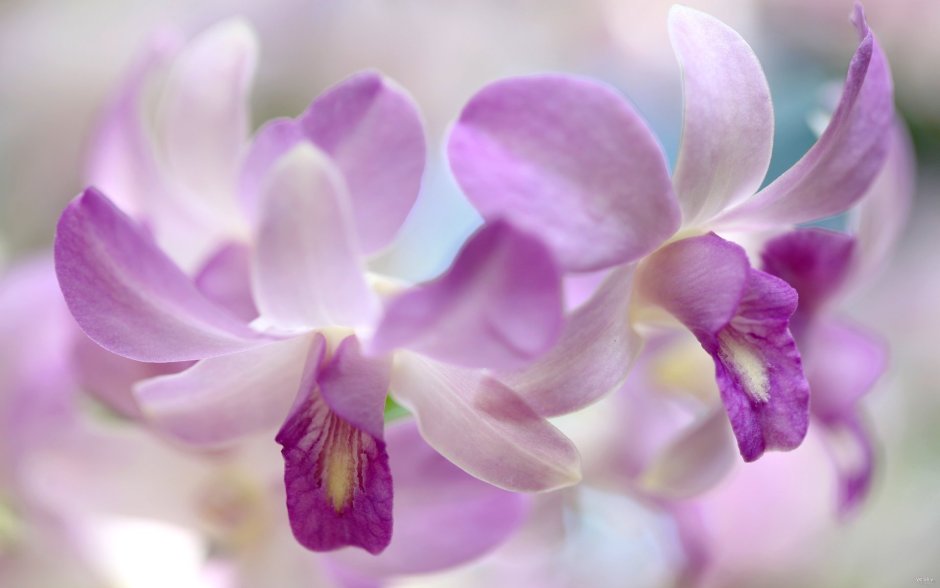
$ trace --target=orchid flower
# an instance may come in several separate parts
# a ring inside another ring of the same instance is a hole
[[[508,388],[480,368],[516,369],[553,345],[561,325],[561,296],[557,264],[540,240],[503,222],[490,223],[472,237],[443,277],[397,294],[382,314],[382,295],[397,289],[392,282],[366,272],[367,254],[388,246],[417,196],[425,158],[424,132],[414,103],[396,84],[375,73],[357,74],[325,92],[297,119],[278,119],[263,126],[248,146],[241,148],[248,73],[255,54],[248,30],[237,21],[208,30],[182,50],[172,64],[162,104],[161,149],[140,150],[121,172],[132,178],[127,194],[141,196],[151,170],[170,178],[168,191],[189,204],[196,225],[223,216],[212,234],[229,236],[241,245],[221,247],[192,280],[144,229],[95,188],[88,188],[65,209],[58,226],[54,253],[59,283],[72,314],[87,335],[110,352],[144,362],[197,361],[187,370],[142,381],[133,390],[145,419],[162,432],[196,446],[219,446],[275,427],[285,462],[286,501],[294,535],[307,548],[327,551],[351,544],[377,554],[390,543],[392,528],[392,483],[383,417],[388,392],[414,413],[425,439],[444,456],[473,475],[508,490],[537,491],[573,484],[578,478],[578,454],[571,443]],[[120,100],[110,137],[132,137],[140,123]],[[261,315],[249,324],[246,319],[253,308]]]
[[[541,414],[562,414],[589,404],[621,384],[639,348],[634,325],[657,323],[663,312],[684,325],[712,358],[721,397],[744,461],[753,461],[769,449],[788,450],[800,445],[808,427],[809,389],[788,323],[797,306],[797,292],[783,280],[751,266],[744,248],[714,233],[775,230],[845,211],[864,194],[885,160],[888,134],[894,121],[891,79],[885,58],[858,5],[852,17],[861,39],[850,64],[841,99],[824,134],[799,162],[756,194],[769,164],[773,135],[773,113],[767,83],[754,53],[738,34],[714,18],[688,8],[673,7],[669,20],[672,43],[682,67],[685,101],[682,142],[672,179],[657,141],[631,106],[613,89],[593,81],[567,75],[541,75],[500,80],[484,88],[469,101],[454,128],[449,145],[450,166],[466,194],[487,220],[502,219],[540,235],[567,272],[609,271],[594,297],[573,313],[559,344],[532,367],[502,377]]]

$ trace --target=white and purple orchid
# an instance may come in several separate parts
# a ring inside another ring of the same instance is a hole
[[[794,449],[805,437],[809,416],[809,387],[788,322],[797,308],[797,292],[782,279],[752,267],[744,248],[711,232],[766,232],[840,213],[859,200],[883,165],[894,119],[891,78],[885,58],[857,5],[853,18],[860,38],[837,109],[821,138],[795,166],[758,192],[770,160],[774,122],[768,86],[754,53],[738,34],[714,18],[686,7],[673,7],[669,20],[672,43],[684,73],[685,111],[682,142],[672,179],[656,140],[631,106],[613,88],[573,76],[543,75],[500,80],[483,89],[468,102],[450,137],[449,155],[452,168],[463,190],[488,220],[502,219],[539,234],[568,273],[610,271],[594,298],[574,312],[558,346],[532,368],[503,377],[542,414],[561,414],[584,406],[622,384],[639,346],[634,328],[661,323],[662,310],[690,330],[713,359],[721,396],[743,459],[753,461],[769,449]]]

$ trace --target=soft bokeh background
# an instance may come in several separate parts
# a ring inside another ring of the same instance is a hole
[[[323,89],[361,68],[376,68],[398,81],[414,95],[426,117],[432,158],[420,205],[382,267],[405,278],[424,278],[438,271],[479,221],[457,191],[440,154],[447,128],[468,97],[485,82],[506,75],[556,70],[592,75],[620,87],[651,123],[671,158],[675,154],[681,120],[679,73],[668,42],[666,17],[670,3],[657,0],[222,0],[152,2],[141,0],[6,0],[0,4],[0,272],[49,249],[59,211],[82,187],[85,146],[101,107],[146,38],[163,27],[174,26],[193,33],[230,14],[245,14],[260,32],[262,55],[253,100],[255,124],[277,115],[296,115]],[[940,578],[940,285],[940,200],[940,37],[940,3],[915,0],[870,0],[866,5],[870,23],[887,50],[895,74],[897,103],[914,140],[919,163],[918,188],[911,222],[890,269],[847,304],[854,319],[884,335],[891,347],[891,369],[865,403],[881,444],[877,478],[871,499],[854,518],[838,522],[831,510],[831,475],[819,466],[821,449],[810,442],[791,456],[772,456],[746,473],[736,472],[715,499],[733,514],[721,537],[722,586],[887,586],[912,584],[916,578]],[[564,546],[539,551],[527,536],[467,569],[408,582],[419,586],[670,586],[675,578],[679,540],[665,516],[617,493],[585,487],[545,501],[546,512],[559,513],[570,532]],[[840,81],[855,45],[847,0],[714,0],[688,3],[721,18],[748,39],[764,65],[774,97],[778,128],[771,177],[796,160],[815,139],[808,123],[820,110],[830,83]],[[96,539],[105,542],[107,586],[151,586],[124,568],[156,569],[154,559],[192,565],[181,542],[144,546],[102,523]],[[55,557],[56,532],[45,530],[48,565],[68,569],[63,557]],[[0,490],[0,556],[12,523]],[[0,320],[17,312],[14,303],[1,297]],[[191,585],[218,585],[202,569]],[[546,536],[544,519],[525,533]],[[760,467],[777,472],[762,478]]]

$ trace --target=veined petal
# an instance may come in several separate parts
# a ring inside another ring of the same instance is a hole
[[[487,86],[468,102],[453,130],[447,147],[452,170],[465,193],[487,220],[504,217],[521,228],[544,237],[566,269],[584,272],[633,261],[657,247],[679,227],[680,216],[662,151],[644,122],[621,96],[608,86],[580,78],[556,74],[505,79]]]
[[[350,77],[329,89],[314,101],[298,121],[307,137],[331,156],[346,178],[351,198],[357,237],[365,253],[374,252],[389,244],[410,211],[418,195],[426,158],[426,150],[423,126],[417,107],[411,97],[394,82],[374,72],[363,72]]]
[[[815,145],[791,168],[750,200],[720,216],[718,222],[729,225],[775,226],[805,222],[843,212],[862,197],[882,167],[890,143],[889,138],[894,122],[893,93],[891,77],[885,56],[867,25],[861,6],[856,4],[853,20],[858,30],[861,41],[851,61],[842,96],[827,128]]]
[[[175,61],[165,88],[156,124],[161,159],[179,188],[185,189],[189,206],[217,222],[238,216],[235,193],[238,166],[247,136],[249,122],[248,95],[257,59],[257,40],[247,21],[237,18],[222,22],[200,34],[187,45]]]
[[[358,546],[373,554],[380,553],[390,543],[392,531],[392,483],[385,444],[381,435],[374,435],[358,427],[335,412],[322,396],[318,379],[321,374],[321,358],[312,353],[306,365],[297,400],[275,440],[281,445],[285,464],[285,485],[287,493],[287,507],[294,536],[304,547],[316,551],[327,551],[346,546]],[[371,377],[356,381],[355,374],[343,384],[339,381],[349,365],[341,365],[327,378],[333,386],[345,385],[345,391],[368,401],[361,414],[371,408],[377,416],[365,416],[367,424],[381,418],[384,402],[384,389],[374,390],[375,379]],[[368,389],[356,392],[355,387],[364,384]]]
[[[204,360],[181,373],[144,380],[135,386],[134,393],[144,415],[157,429],[186,443],[211,446],[227,444],[248,435],[272,429],[280,424],[288,413],[296,396],[305,360],[309,355],[323,355],[324,339],[318,335],[296,337],[237,353]]]
[[[253,272],[255,297],[262,316],[279,327],[298,329],[335,325],[356,327],[370,324],[377,310],[377,301],[367,285],[352,230],[352,219],[345,185],[339,172],[326,155],[311,144],[304,142],[293,149],[274,167],[265,185]]]
[[[592,297],[568,318],[559,341],[549,352],[530,365],[518,371],[499,375],[499,379],[507,384],[537,413],[544,416],[555,416],[573,412],[591,404],[622,385],[641,347],[641,341],[630,323],[629,310],[632,291],[633,267],[616,269],[602,284]]]
[[[546,420],[538,415],[507,387],[483,373],[442,365],[407,352],[397,353],[392,378],[392,395],[415,414],[423,437],[433,447],[445,457],[468,473],[501,488],[514,491],[545,491],[576,484],[580,479],[580,457],[574,445]]]
[[[63,294],[74,317],[86,334],[109,351],[140,361],[163,362],[192,360],[235,352],[258,345],[264,338],[206,299],[194,285],[132,221],[99,192],[91,188],[71,202],[59,220],[55,244],[56,271]]]
[[[687,7],[673,6],[669,18],[670,38],[683,72],[684,113],[682,139],[674,176],[674,182],[686,225],[707,220],[731,205],[753,195],[760,186],[768,167],[772,151],[774,120],[769,88],[761,67],[752,49],[734,30],[713,17]]]
[[[450,270],[439,279],[406,292],[391,301],[370,345],[370,352],[374,354],[386,353],[398,347],[406,347],[438,360],[468,367],[502,369],[518,368],[548,350],[557,339],[562,327],[561,275],[551,254],[539,240],[515,229],[509,223],[498,221],[487,225],[472,237],[458,255]]]
[[[528,510],[528,500],[525,495],[504,491],[470,476],[435,452],[422,438],[414,421],[405,421],[389,428],[386,437],[391,472],[395,483],[394,536],[387,550],[378,557],[370,557],[358,550],[343,550],[334,556],[337,561],[361,572],[377,577],[395,575],[425,573],[450,568],[478,557],[499,545],[520,527]]]

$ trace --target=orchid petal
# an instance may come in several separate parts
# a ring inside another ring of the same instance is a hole
[[[838,475],[838,513],[845,518],[855,512],[869,494],[873,478],[875,457],[875,449],[871,435],[858,414],[852,412],[841,415],[840,418],[824,422],[822,426],[824,442],[834,462]]]
[[[842,96],[827,128],[815,145],[791,168],[750,200],[720,217],[719,222],[731,225],[775,226],[809,221],[843,212],[862,197],[880,171],[887,154],[894,117],[892,82],[886,58],[866,23],[861,6],[856,4],[853,20],[858,30],[861,41],[851,61]]]
[[[69,308],[79,325],[95,342],[112,352],[141,361],[164,362],[192,360],[239,351],[260,344],[262,337],[202,296],[192,283],[132,221],[96,190],[88,189],[66,208],[58,224],[55,246],[56,270],[61,288]]]
[[[231,217],[238,214],[234,194],[238,166],[248,131],[248,93],[254,73],[258,50],[255,36],[248,22],[236,18],[221,23],[200,34],[187,45],[175,61],[166,84],[156,126],[161,157],[168,171],[189,196],[202,199],[186,202],[194,209],[218,221],[219,213]]]
[[[449,460],[468,473],[501,488],[514,491],[545,491],[575,484],[580,480],[580,458],[574,445],[546,420],[538,416],[514,393],[496,380],[477,371],[470,371],[439,364],[410,353],[398,353],[393,371],[392,393],[396,400],[415,414],[423,436],[428,443]]]
[[[390,302],[370,346],[372,354],[386,353],[398,347],[406,347],[438,360],[468,367],[503,369],[518,368],[548,350],[556,340],[562,327],[561,275],[550,253],[539,240],[516,230],[504,221],[487,225],[472,237],[458,255],[451,268],[443,277],[405,293]]]
[[[318,379],[321,395],[331,411],[354,427],[376,438],[381,438],[384,426],[383,415],[391,374],[391,361],[387,359],[366,358],[361,353],[359,342],[355,336],[350,336],[341,341],[327,365],[321,368]]]
[[[629,310],[631,299],[633,267],[617,269],[605,280],[589,301],[577,309],[567,321],[559,341],[549,352],[527,367],[512,373],[500,375],[500,379],[516,392],[537,413],[544,416],[554,416],[571,413],[593,403],[623,384],[637,354],[641,348],[641,341],[630,323]]]
[[[567,270],[590,271],[632,261],[656,248],[679,227],[680,216],[661,148],[640,117],[624,99],[608,86],[572,76],[547,75],[506,79],[487,86],[469,101],[453,131],[447,148],[452,169],[464,192],[487,220],[503,217],[525,230],[543,237]]]
[[[204,360],[183,372],[142,381],[133,390],[143,413],[159,430],[189,444],[210,446],[227,444],[249,435],[271,429],[281,423],[289,411],[300,382],[302,367],[309,351],[323,353],[323,338],[303,336],[273,343],[238,353]]]
[[[240,319],[247,321],[255,319],[258,315],[251,293],[251,281],[250,252],[246,246],[232,242],[218,250],[200,270],[195,279],[195,285],[209,300],[224,308]]]
[[[263,183],[273,165],[299,143],[305,139],[301,127],[294,119],[280,118],[269,121],[257,131],[243,158],[239,178],[238,191],[239,199],[245,212],[250,219],[257,219],[261,204]]]
[[[369,433],[334,412],[321,394],[318,379],[321,373],[322,354],[311,353],[305,369],[296,401],[275,440],[281,445],[285,464],[284,480],[287,493],[287,507],[294,536],[306,548],[316,551],[326,551],[350,545],[360,547],[374,555],[385,549],[392,537],[392,483],[385,444],[381,436]],[[357,415],[362,416],[370,407],[381,420],[385,388],[375,389],[376,379],[371,377],[341,381],[349,365],[342,359],[344,364],[326,376],[333,386],[344,387],[345,392],[366,400],[367,404]],[[356,391],[355,386],[366,385],[366,390]],[[371,424],[374,419],[366,415],[364,421]]]
[[[731,205],[753,195],[759,187],[768,168],[772,149],[774,122],[770,92],[759,62],[748,44],[732,29],[713,17],[683,6],[673,6],[669,18],[670,35],[675,53],[682,67],[685,100],[682,139],[674,176],[676,190],[686,223],[707,220]]]
[[[265,185],[254,267],[254,290],[261,315],[278,327],[300,329],[333,325],[360,326],[369,324],[378,304],[367,284],[355,245],[347,195],[342,177],[326,155],[308,143],[303,143],[286,154],[272,171]]]
[[[392,81],[376,73],[366,72],[354,75],[334,86],[314,101],[299,120],[305,135],[330,156],[344,174],[349,188],[359,244],[366,253],[374,252],[389,244],[408,215],[418,195],[426,157],[424,130],[417,108],[410,96]]]
[[[364,573],[377,577],[431,572],[450,568],[478,557],[500,544],[522,525],[529,503],[524,495],[504,491],[473,478],[436,453],[421,437],[414,422],[406,421],[387,430],[386,439],[392,476],[395,482],[394,536],[387,550],[379,557],[370,557],[357,550],[340,551],[333,557],[341,563]]]

